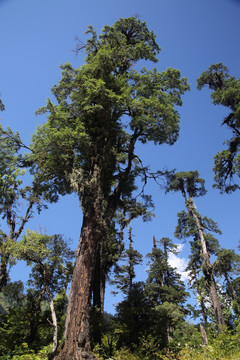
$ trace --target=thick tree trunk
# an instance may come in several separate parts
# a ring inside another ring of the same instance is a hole
[[[94,276],[93,291],[93,306],[97,307],[103,315],[104,311],[104,304],[105,292],[106,276],[105,271],[102,267],[101,260],[102,253],[100,248],[99,250],[100,250],[97,256]]]
[[[93,341],[95,344],[101,342],[102,332],[102,321],[104,309],[103,308],[103,301],[102,296],[104,297],[105,288],[103,291],[102,286],[103,270],[101,264],[101,250],[100,248],[96,258],[96,260],[95,269],[93,281],[93,303],[91,316],[92,332]]]
[[[69,302],[65,326],[65,341],[63,346],[59,353],[55,358],[58,360],[91,360],[96,358],[91,354],[90,341],[90,328],[89,323],[90,317],[92,290],[92,285],[95,268],[96,256],[99,250],[100,242],[100,233],[98,229],[99,222],[95,211],[93,210],[84,216],[79,245],[76,254],[76,260],[73,275],[69,298]]]

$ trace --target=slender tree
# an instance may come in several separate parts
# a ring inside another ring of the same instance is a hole
[[[72,275],[72,261],[74,254],[70,249],[68,245],[61,235],[56,235],[50,236],[46,235],[42,235],[37,232],[28,231],[21,241],[18,242],[17,250],[17,255],[21,260],[25,260],[29,266],[32,266],[32,270],[30,276],[29,284],[33,286],[37,291],[42,301],[44,295],[47,297],[50,309],[52,321],[50,323],[53,328],[53,352],[56,351],[58,339],[57,335],[58,333],[57,318],[54,303],[54,296],[64,289],[66,291]]]
[[[136,275],[135,272],[134,267],[142,262],[142,256],[138,251],[133,248],[132,229],[130,226],[129,231],[129,244],[128,249],[124,251],[122,255],[121,260],[127,262],[119,266],[118,263],[115,268],[115,275],[114,280],[111,281],[111,284],[116,286],[116,288],[122,292],[125,296],[130,296],[133,286],[133,281]]]
[[[185,211],[181,211],[178,215],[178,221],[175,232],[175,236],[179,239],[184,239],[189,238],[191,249],[188,265],[186,269],[188,273],[190,287],[196,295],[197,297],[200,308],[200,311],[193,310],[194,317],[198,318],[201,314],[203,323],[206,329],[208,322],[209,309],[211,305],[205,277],[202,272],[203,262],[201,241],[200,240],[198,232],[194,218],[189,213]],[[212,255],[217,256],[219,249],[219,244],[217,239],[210,233],[205,231],[210,231],[214,233],[221,233],[216,223],[211,219],[204,217],[202,220],[203,230],[204,228],[204,234],[207,245],[207,249],[210,257]]]
[[[213,268],[215,276],[217,276],[221,279],[225,279],[222,283],[222,293],[225,300],[224,302],[225,308],[225,312],[228,316],[228,323],[229,327],[234,327],[233,321],[240,315],[238,310],[239,306],[239,287],[234,285],[239,283],[239,276],[240,256],[233,250],[221,248],[218,252],[217,257],[213,264]]]
[[[201,196],[205,194],[206,190],[204,186],[204,180],[200,178],[197,171],[191,171],[189,172],[180,172],[173,175],[169,178],[169,183],[167,187],[167,191],[180,191],[185,199],[185,203],[188,213],[185,214],[185,219],[182,218],[182,225],[183,233],[188,236],[197,233],[197,239],[199,243],[201,251],[201,258],[197,259],[202,263],[202,270],[205,277],[208,289],[211,299],[216,321],[220,331],[225,323],[214,277],[213,267],[210,261],[210,244],[216,240],[213,237],[204,233],[204,229],[218,231],[216,224],[213,220],[201,217],[201,216],[197,211],[196,206],[194,202],[193,197]],[[189,221],[194,226],[189,228]]]
[[[144,68],[140,71],[136,71],[136,63],[140,60],[157,61],[156,55],[159,51],[153,32],[149,31],[145,23],[135,18],[119,19],[113,26],[105,26],[99,37],[90,25],[87,32],[92,37],[81,47],[87,52],[86,63],[78,69],[74,69],[69,63],[62,66],[62,78],[58,85],[54,86],[53,91],[57,101],[57,106],[48,99],[47,106],[38,112],[49,112],[48,120],[44,125],[38,128],[33,138],[32,148],[33,152],[27,160],[33,164],[36,188],[42,191],[49,200],[56,201],[59,194],[65,194],[74,191],[78,192],[83,212],[83,220],[70,293],[66,322],[65,343],[58,356],[58,360],[81,359],[91,359],[89,332],[89,320],[96,261],[103,248],[103,238],[108,244],[112,236],[112,231],[117,211],[131,211],[138,203],[133,193],[136,189],[135,180],[138,176],[146,180],[148,172],[135,152],[136,144],[152,141],[156,144],[172,144],[177,140],[179,128],[179,116],[174,105],[181,105],[181,95],[189,88],[186,79],[181,77],[178,70],[168,69],[160,74],[155,68],[151,71]]]
[[[144,283],[134,281],[136,276],[135,267],[142,263],[142,255],[133,247],[132,228],[129,226],[128,233],[128,248],[123,253],[121,257],[122,263],[115,266],[115,276],[111,284],[115,285],[116,289],[121,292],[124,296],[124,300],[116,306],[116,317],[120,334],[118,340],[118,347],[127,346],[133,349],[135,345],[139,343],[139,338],[148,323],[149,316],[148,311],[150,310],[144,291]]]
[[[170,238],[162,238],[159,242],[161,247],[157,247],[157,242],[154,236],[153,241],[153,247],[152,252],[147,255],[149,262],[148,276],[146,282],[146,292],[152,307],[152,325],[153,333],[156,338],[159,337],[158,341],[161,345],[161,347],[165,346],[171,341],[174,329],[179,321],[183,319],[184,315],[184,310],[183,305],[187,298],[188,294],[185,289],[184,283],[181,279],[181,275],[169,263],[169,254],[172,253],[176,255],[178,252],[177,245],[174,244]],[[158,334],[161,334],[160,338]]]
[[[222,120],[222,125],[225,125],[231,131],[232,135],[230,139],[225,141],[227,148],[216,154],[214,164],[215,182],[214,187],[218,188],[222,193],[227,192],[228,193],[240,188],[238,179],[240,176],[240,79],[230,76],[227,67],[220,63],[213,65],[211,65],[207,71],[203,72],[197,81],[197,86],[199,90],[206,86],[212,91],[211,96],[214,104],[222,105],[228,108],[231,112]]]

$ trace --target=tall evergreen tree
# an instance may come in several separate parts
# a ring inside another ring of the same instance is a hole
[[[78,193],[83,211],[83,221],[70,293],[66,323],[65,342],[57,359],[61,360],[78,359],[91,359],[89,332],[89,320],[94,276],[96,268],[96,261],[103,247],[103,240],[109,242],[112,236],[112,231],[117,212],[123,210],[127,213],[139,207],[133,193],[136,188],[135,179],[142,176],[147,179],[148,168],[144,167],[135,152],[136,144],[152,141],[156,144],[172,144],[177,140],[179,128],[179,116],[175,106],[182,104],[181,95],[189,88],[186,79],[180,77],[179,70],[169,69],[160,73],[155,69],[137,71],[133,66],[140,60],[158,61],[156,56],[160,49],[156,42],[154,33],[149,31],[145,23],[135,18],[119,19],[113,26],[105,26],[98,38],[95,30],[90,26],[87,31],[91,37],[83,47],[87,55],[85,64],[76,70],[69,64],[62,65],[62,80],[52,89],[57,101],[57,106],[48,100],[47,105],[40,112],[49,112],[48,121],[36,130],[32,145],[33,154],[29,156],[28,162],[33,164],[36,188],[40,189],[50,201],[56,201],[59,194],[65,194],[74,191]],[[140,210],[135,216],[145,213],[144,206],[140,206]]]
[[[129,234],[128,238],[129,242],[128,249],[124,251],[124,252],[121,257],[121,260],[126,262],[121,265],[117,264],[115,267],[115,274],[114,279],[115,280],[111,281],[111,284],[116,286],[116,288],[122,292],[125,296],[129,296],[131,294],[133,286],[133,281],[136,275],[135,272],[134,267],[142,262],[142,255],[136,250],[133,247],[132,230],[130,226],[129,230]]]
[[[234,322],[239,316],[239,285],[237,285],[239,282],[239,277],[240,257],[234,250],[221,248],[218,252],[217,258],[213,264],[214,274],[225,281],[222,282],[222,293],[225,300],[225,312],[228,316],[228,327],[234,327]]]
[[[240,79],[230,76],[227,67],[220,63],[211,65],[207,71],[203,72],[197,81],[197,86],[199,90],[206,86],[212,91],[211,96],[215,105],[218,104],[227,107],[231,112],[223,119],[222,124],[226,126],[231,131],[232,135],[231,139],[225,141],[227,148],[216,154],[214,164],[215,182],[214,186],[222,192],[226,192],[228,193],[240,188],[238,179],[240,176]]]
[[[213,267],[210,261],[210,256],[211,252],[216,251],[216,244],[217,240],[210,234],[205,234],[204,229],[212,231],[219,232],[216,223],[212,220],[207,218],[203,218],[197,211],[193,198],[195,197],[204,195],[206,192],[204,185],[204,180],[200,178],[197,171],[191,171],[187,172],[180,172],[172,175],[169,179],[169,183],[167,187],[167,191],[180,191],[185,199],[185,203],[188,213],[182,212],[177,231],[178,234],[183,234],[186,236],[194,236],[195,240],[192,244],[192,248],[195,252],[195,257],[202,267],[202,270],[205,277],[207,286],[211,299],[216,321],[220,331],[225,323],[215,281]],[[202,252],[196,251],[197,247]]]
[[[153,332],[156,338],[158,332],[162,336],[158,339],[162,347],[167,345],[171,341],[174,329],[179,322],[184,318],[184,309],[183,305],[187,298],[188,294],[185,289],[184,283],[181,279],[181,275],[169,263],[169,253],[178,254],[177,246],[168,238],[163,238],[159,241],[161,247],[157,247],[157,243],[154,236],[153,241],[153,251],[146,256],[151,260],[149,262],[148,277],[146,281],[146,292],[152,307],[152,316]]]
[[[149,313],[150,309],[149,304],[145,295],[145,288],[143,282],[135,282],[134,279],[136,275],[135,270],[135,266],[139,265],[142,261],[142,255],[133,247],[132,230],[129,226],[128,241],[128,248],[123,253],[121,260],[124,262],[120,265],[116,264],[115,271],[115,276],[112,284],[123,293],[124,297],[123,301],[116,306],[116,318],[118,323],[119,333],[118,346],[127,346],[132,349],[139,343],[139,338],[144,332],[149,323]]]

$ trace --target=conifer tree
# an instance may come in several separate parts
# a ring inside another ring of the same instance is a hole
[[[143,69],[138,72],[133,66],[140,60],[158,61],[156,57],[160,49],[156,42],[154,33],[148,29],[145,23],[135,18],[119,19],[113,26],[105,26],[99,37],[91,25],[88,29],[89,39],[83,47],[87,55],[85,64],[76,70],[69,64],[62,65],[62,77],[58,85],[53,87],[53,93],[57,101],[57,105],[48,99],[47,106],[41,109],[40,113],[49,113],[47,122],[38,128],[32,140],[32,153],[26,161],[33,166],[36,188],[44,194],[51,201],[56,201],[58,196],[75,191],[79,196],[83,213],[83,220],[70,293],[66,322],[65,341],[57,360],[91,359],[89,331],[89,321],[94,277],[97,267],[97,259],[103,248],[103,241],[110,243],[118,211],[133,212],[138,209],[134,216],[146,214],[149,198],[144,198],[146,206],[139,204],[134,195],[136,177],[146,179],[149,175],[148,168],[144,166],[135,152],[136,145],[152,141],[156,144],[172,144],[177,140],[179,128],[179,116],[175,106],[181,105],[181,95],[189,88],[186,79],[180,77],[180,72],[172,68],[160,73],[156,68],[152,70]]]
[[[214,276],[213,266],[210,261],[210,254],[216,251],[218,244],[217,240],[210,234],[207,234],[203,231],[206,229],[211,231],[220,232],[216,224],[213,220],[207,218],[203,218],[197,211],[193,198],[196,197],[205,195],[206,191],[204,184],[204,180],[200,178],[197,171],[190,171],[188,172],[181,172],[174,174],[169,177],[169,183],[167,186],[167,191],[180,191],[185,199],[185,204],[187,209],[187,213],[183,212],[180,215],[178,226],[176,233],[182,236],[193,236],[194,240],[192,244],[193,255],[202,268],[211,300],[216,320],[220,331],[225,324],[225,322]]]
[[[133,286],[133,281],[136,275],[135,272],[134,267],[142,262],[142,256],[138,251],[133,248],[132,229],[133,228],[129,227],[129,234],[128,238],[129,242],[128,249],[124,251],[121,257],[121,260],[127,262],[124,264],[120,265],[116,264],[115,269],[114,281],[112,279],[111,284],[116,286],[116,288],[122,292],[125,296],[129,296],[131,294]]]
[[[128,239],[128,248],[123,253],[121,260],[124,263],[115,265],[115,275],[114,279],[111,283],[119,290],[123,293],[124,297],[123,301],[116,306],[116,318],[118,325],[118,329],[120,333],[118,341],[118,347],[127,346],[132,349],[139,343],[139,339],[140,337],[148,326],[150,308],[145,293],[144,282],[135,282],[134,279],[136,275],[134,267],[142,263],[142,255],[133,247],[132,230],[129,226]]]
[[[179,322],[183,320],[184,314],[184,309],[183,305],[187,298],[188,294],[185,289],[184,283],[181,279],[181,275],[169,263],[169,253],[177,254],[178,252],[177,245],[173,244],[172,240],[168,238],[162,238],[159,243],[161,247],[157,247],[157,243],[155,237],[153,239],[153,247],[152,252],[147,255],[150,260],[148,264],[149,268],[148,271],[148,277],[146,281],[146,292],[153,310],[152,314],[153,332],[156,337],[159,331],[162,339],[158,339],[162,347],[167,345],[171,341],[174,329]]]
[[[214,187],[220,189],[221,193],[225,192],[228,193],[232,192],[240,188],[239,182],[240,172],[240,79],[230,76],[227,67],[220,63],[211,65],[207,71],[203,72],[197,81],[197,86],[199,90],[206,86],[212,91],[211,97],[213,100],[213,104],[218,105],[222,105],[228,108],[231,112],[222,120],[222,125],[226,126],[231,131],[232,135],[231,139],[225,141],[227,148],[216,154],[214,164],[215,182]]]

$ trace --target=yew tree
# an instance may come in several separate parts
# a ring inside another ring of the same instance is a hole
[[[161,72],[154,68],[149,70],[145,67],[139,70],[138,62],[145,59],[155,63],[160,49],[156,42],[154,33],[148,30],[146,23],[132,17],[118,20],[113,26],[105,26],[100,35],[90,26],[87,33],[90,37],[82,47],[86,53],[85,63],[79,68],[75,69],[68,63],[62,66],[62,78],[52,91],[57,101],[48,100],[46,106],[38,111],[42,113],[48,113],[47,121],[37,129],[32,140],[32,152],[28,159],[35,177],[35,187],[51,201],[56,201],[59,195],[74,192],[78,193],[83,213],[83,220],[70,292],[65,331],[65,342],[58,356],[58,360],[83,359],[91,359],[89,332],[89,319],[94,277],[99,268],[97,260],[113,237],[119,212],[130,214],[134,217],[144,213],[144,206],[136,197],[136,179],[141,177],[145,180],[148,174],[148,168],[142,164],[141,158],[136,154],[136,145],[151,141],[158,145],[165,143],[171,145],[177,140],[179,131],[179,115],[175,107],[182,104],[181,96],[188,88],[187,79],[181,78],[179,70],[171,69]],[[134,216],[134,209],[138,209]]]

